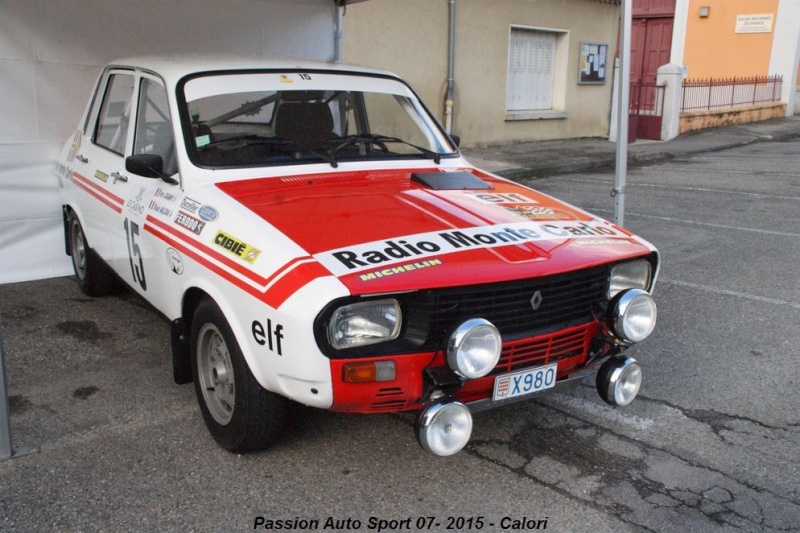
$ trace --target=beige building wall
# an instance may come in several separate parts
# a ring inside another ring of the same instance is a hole
[[[456,0],[455,92],[453,133],[461,135],[463,146],[608,135],[613,77],[613,60],[617,41],[619,6],[614,0]],[[364,3],[349,6],[345,17],[343,58],[346,63],[363,64],[392,71],[409,81],[421,95],[432,112],[443,122],[445,92],[448,73],[449,0],[371,0]],[[507,75],[511,26],[549,30],[558,33],[552,113],[532,113],[536,118],[525,120],[508,120],[513,115],[506,112]],[[580,46],[582,41],[607,43],[608,51],[605,84],[583,85],[578,84]]]

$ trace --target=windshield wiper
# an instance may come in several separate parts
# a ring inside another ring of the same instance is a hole
[[[289,140],[272,137],[265,137],[247,134],[223,139],[216,140],[202,146],[198,146],[198,150],[202,151],[211,148],[218,148],[226,146],[244,146],[254,144],[261,144],[277,146],[293,146],[295,143]]]
[[[381,146],[385,143],[400,143],[415,149],[438,164],[440,163],[442,154],[417,145],[396,137],[392,137],[378,134],[355,134],[346,137],[340,138],[329,139],[325,142],[332,143],[338,143],[331,152],[331,157],[335,157],[338,152],[344,148],[356,144],[375,144],[385,153],[389,153],[385,146]]]

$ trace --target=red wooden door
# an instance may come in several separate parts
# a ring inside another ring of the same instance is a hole
[[[644,19],[646,23],[644,54],[642,61],[642,81],[645,83],[656,83],[657,68],[663,65],[669,63],[670,57],[674,19],[670,18],[654,18],[650,19]]]
[[[658,68],[669,62],[671,49],[675,7],[675,0],[634,0],[631,40],[631,116],[629,140],[633,140],[637,138],[656,139],[660,138],[662,93],[657,90],[655,86]]]

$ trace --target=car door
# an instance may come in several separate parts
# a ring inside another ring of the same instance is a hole
[[[159,155],[163,162],[163,174],[173,177],[173,184],[158,178],[141,176],[123,169],[122,174],[127,187],[127,194],[121,214],[121,219],[113,230],[116,241],[125,246],[114,258],[115,269],[131,286],[157,308],[165,313],[170,299],[169,275],[174,275],[165,243],[146,230],[149,216],[170,224],[174,214],[170,207],[180,194],[177,177],[178,171],[172,121],[170,116],[166,90],[159,78],[142,72],[138,79],[133,140],[130,155],[148,154]]]
[[[113,265],[115,250],[111,229],[119,223],[127,194],[127,185],[119,172],[124,168],[124,155],[128,148],[131,127],[130,118],[133,108],[133,98],[135,83],[135,74],[133,70],[113,69],[105,72],[99,84],[95,97],[95,109],[90,112],[84,130],[83,139],[75,156],[73,182],[76,187],[75,202],[89,244],[106,263]]]

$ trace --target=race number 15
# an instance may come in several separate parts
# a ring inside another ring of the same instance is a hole
[[[124,224],[128,248],[128,252],[132,275],[134,282],[139,284],[143,291],[147,289],[142,255],[141,250],[137,242],[139,235],[139,225],[133,221],[129,221],[126,217]]]

